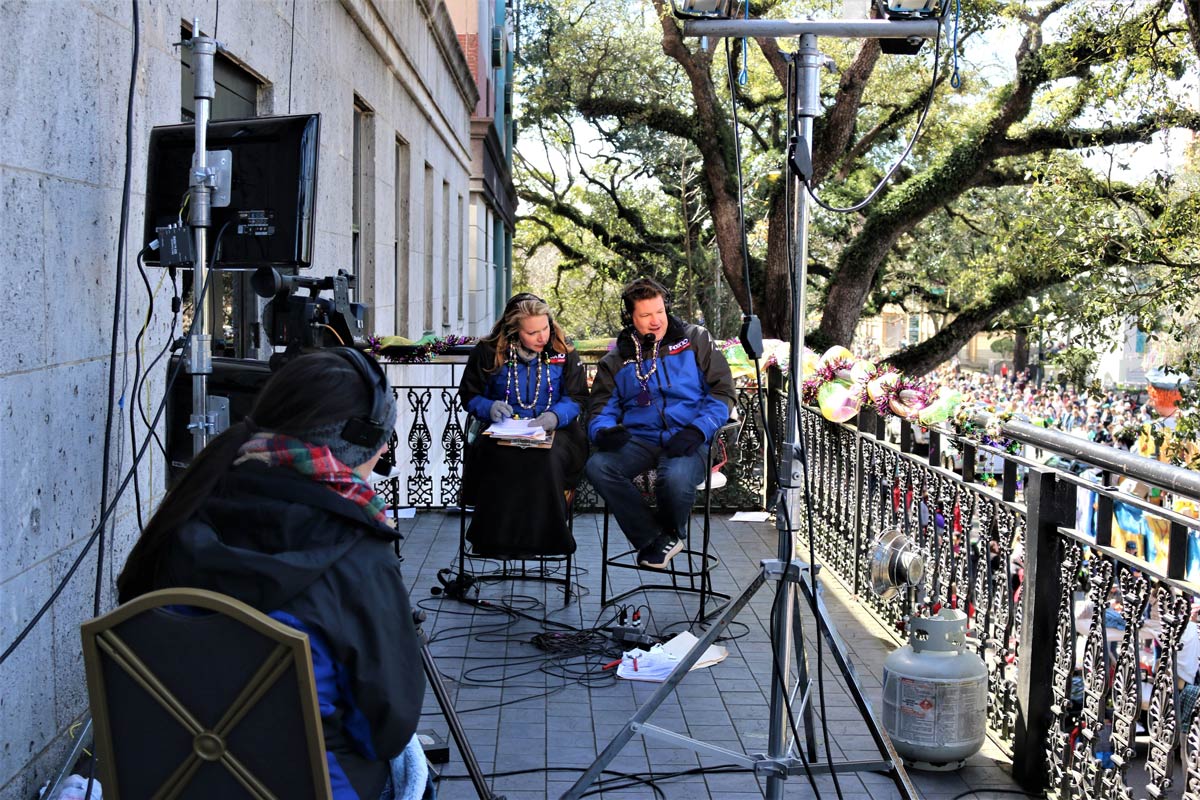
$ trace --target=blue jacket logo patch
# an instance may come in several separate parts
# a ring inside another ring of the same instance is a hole
[[[669,346],[668,351],[669,354],[674,354],[688,347],[690,343],[690,339],[685,338],[678,342]]]
[[[566,354],[562,353],[556,353],[548,358],[547,363],[552,364],[564,364],[566,360]]]

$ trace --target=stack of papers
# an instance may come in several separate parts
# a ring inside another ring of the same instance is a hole
[[[617,669],[617,676],[624,679],[657,682],[663,682],[671,673],[682,657],[686,655],[699,640],[689,632],[682,632],[664,644],[655,645],[648,651],[636,648],[625,653]],[[711,645],[691,668],[692,670],[709,667],[725,659],[728,654],[726,647]]]
[[[542,441],[546,439],[546,431],[539,426],[530,426],[530,420],[521,420],[510,418],[492,424],[483,432],[487,435],[501,438],[518,439],[524,439],[532,441]]]

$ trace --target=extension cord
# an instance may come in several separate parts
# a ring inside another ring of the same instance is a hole
[[[661,642],[659,638],[648,635],[641,627],[615,626],[606,630],[616,644],[624,646],[650,647]]]

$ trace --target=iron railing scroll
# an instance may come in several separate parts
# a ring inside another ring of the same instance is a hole
[[[868,410],[852,424],[832,424],[811,408],[800,419],[809,459],[811,503],[817,558],[854,588],[862,602],[884,623],[898,631],[910,613],[932,613],[949,605],[969,614],[971,643],[989,668],[989,736],[1013,757],[1014,774],[1026,788],[1057,798],[1200,798],[1200,738],[1196,699],[1200,633],[1192,611],[1200,585],[1187,579],[1200,574],[1200,521],[1169,504],[1200,506],[1200,474],[1015,420],[977,420],[976,429],[1000,432],[982,444],[945,428],[920,431],[904,422],[891,444],[885,423]],[[882,601],[868,590],[869,544],[880,532],[897,525],[915,544],[927,562],[923,581],[909,594]],[[1049,454],[1095,467],[1078,475],[1042,465]],[[1136,483],[1153,491],[1117,491]]]

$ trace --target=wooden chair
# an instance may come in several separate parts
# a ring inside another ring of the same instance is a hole
[[[699,551],[691,546],[692,521],[689,515],[686,548],[664,569],[656,569],[637,565],[637,548],[610,555],[610,514],[606,504],[602,527],[601,605],[605,606],[617,603],[638,592],[662,590],[696,594],[699,598],[698,612],[695,621],[701,622],[721,610],[730,600],[730,595],[712,589],[711,574],[720,562],[710,551],[711,511],[714,473],[728,461],[728,449],[735,446],[740,435],[742,424],[740,420],[734,420],[719,428],[714,436],[709,450],[708,467],[703,485],[699,487],[704,496],[702,539]],[[608,595],[609,569],[631,569],[669,578],[671,583],[645,582],[612,596]],[[652,469],[638,477],[645,482],[644,493],[652,499],[654,473]],[[710,609],[707,603],[713,599],[720,601]],[[681,557],[686,558],[686,566],[676,564]]]
[[[204,590],[179,588],[151,592],[82,625],[83,651],[100,774],[106,800],[153,798],[199,800],[331,798],[331,791],[308,636],[230,597]]]

